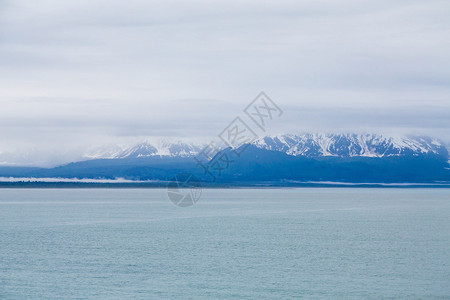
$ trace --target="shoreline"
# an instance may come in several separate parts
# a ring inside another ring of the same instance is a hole
[[[201,182],[201,188],[208,189],[247,189],[245,188],[254,189],[297,188],[408,188],[450,188],[450,183],[362,183],[340,182],[243,182],[215,183]],[[169,182],[119,182],[115,183],[95,182],[41,182],[35,181],[33,182],[0,182],[0,189],[11,188],[15,189],[28,188],[38,188],[47,189],[56,188],[97,189],[107,188],[110,189],[123,189],[136,188],[145,189],[149,188],[154,189],[166,189]]]

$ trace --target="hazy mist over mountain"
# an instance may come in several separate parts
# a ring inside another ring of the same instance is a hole
[[[230,1],[211,4],[201,1],[130,1],[122,2],[100,1],[6,1],[0,3],[0,164],[48,166],[85,159],[87,153],[110,144],[108,151],[130,147],[147,140],[188,140],[201,144],[215,138],[263,90],[283,109],[284,115],[269,126],[266,132],[257,132],[260,137],[268,135],[327,132],[334,133],[372,133],[390,136],[430,136],[450,144],[450,27],[449,1],[364,1],[346,0],[337,2],[299,1]]]

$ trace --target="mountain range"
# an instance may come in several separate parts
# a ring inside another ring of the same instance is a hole
[[[441,141],[427,137],[411,137],[399,136],[395,137],[372,134],[304,134],[300,135],[290,134],[284,134],[275,136],[267,136],[256,140],[252,144],[261,149],[281,152],[294,156],[317,157],[331,156],[334,157],[382,157],[408,155],[415,155],[434,154],[442,156],[448,156],[448,151],[445,144]],[[83,157],[87,159],[110,159],[139,158],[160,156],[175,157],[187,157],[196,155],[208,144],[197,144],[178,141],[174,142],[161,142],[153,144],[146,141],[125,149],[115,145],[104,146],[85,153]]]
[[[84,160],[51,168],[9,167],[0,167],[0,177],[69,178],[113,179],[120,178],[143,181],[149,180],[158,181],[168,181],[178,173],[192,173],[205,182],[226,184],[245,185],[257,184],[263,182],[271,182],[281,185],[298,182],[323,182],[327,181],[357,183],[450,183],[449,155],[447,146],[441,141],[427,137],[386,136],[373,134],[285,134],[283,135],[262,137],[250,144],[243,145],[238,149],[224,147],[216,154],[216,158],[227,157],[226,167],[213,168],[207,171],[193,158],[198,157],[206,144],[197,144],[178,141],[154,143],[143,142],[129,147],[120,147],[116,145],[105,146],[88,151],[82,155]]]

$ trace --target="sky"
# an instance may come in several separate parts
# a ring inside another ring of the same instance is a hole
[[[117,143],[132,143],[150,138],[210,139],[217,136],[263,90],[284,112],[283,117],[271,124],[267,134],[314,132],[363,132],[389,134],[429,135],[450,143],[450,1],[383,0],[299,1],[119,1],[73,0],[59,1],[37,0],[0,0],[0,163],[54,164],[74,159],[88,148]]]

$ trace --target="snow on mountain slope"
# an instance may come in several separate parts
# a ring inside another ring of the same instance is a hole
[[[200,152],[205,145],[201,145],[191,144],[179,141],[172,142],[164,141],[160,141],[156,143],[142,142],[131,147],[127,148],[126,147],[112,146],[101,147],[90,151],[83,155],[83,157],[88,159],[103,158],[109,159],[132,158],[141,158],[157,156],[184,157],[189,156],[193,156]]]
[[[122,147],[118,145],[112,144],[110,145],[106,145],[101,147],[90,149],[85,153],[83,154],[83,158],[91,159],[108,158],[116,158],[123,152],[124,152],[125,147]]]
[[[267,150],[283,152],[289,155],[312,157],[332,156],[339,157],[386,157],[391,156],[435,154],[448,157],[448,152],[445,145],[438,140],[424,137],[416,138],[397,136],[385,136],[373,134],[316,134],[304,134],[300,135],[288,134],[273,136],[267,136],[254,142],[255,146]],[[139,158],[157,156],[184,157],[195,156],[202,150],[205,145],[196,144],[178,141],[174,142],[161,141],[156,143],[143,142],[128,148],[125,148],[116,146],[99,148],[84,155],[84,157],[89,159],[96,158]]]
[[[158,149],[157,149],[153,146],[147,143],[141,143],[131,148],[127,149],[122,152],[116,157],[114,158],[135,158],[148,157],[157,155]]]
[[[286,135],[266,137],[260,139],[255,142],[256,147],[264,149],[284,152],[290,155],[298,156],[317,157],[324,156],[353,157],[357,156],[364,157],[381,157],[407,155],[412,155],[435,154],[445,156],[449,156],[445,146],[439,140],[424,137],[416,138],[412,138],[399,136],[395,137],[386,137],[381,135],[369,134],[312,134],[296,135],[286,134]]]

